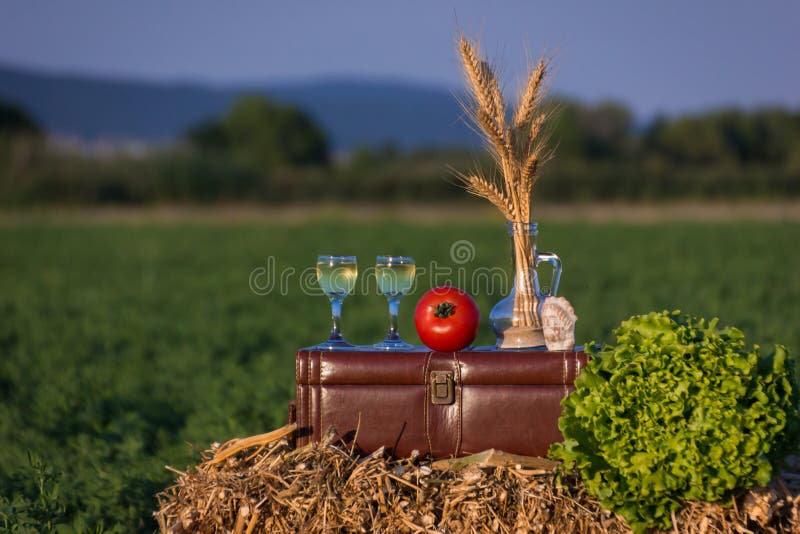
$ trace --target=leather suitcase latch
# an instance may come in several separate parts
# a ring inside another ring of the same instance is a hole
[[[443,405],[451,404],[455,401],[454,388],[454,373],[451,371],[431,371],[430,375],[431,391],[431,400],[432,404]]]

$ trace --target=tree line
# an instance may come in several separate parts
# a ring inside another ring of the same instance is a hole
[[[451,182],[448,167],[464,171],[476,165],[489,168],[492,164],[478,149],[431,149],[402,151],[390,146],[357,148],[341,158],[332,158],[328,139],[322,129],[302,110],[272,102],[261,96],[243,96],[223,116],[193,126],[171,146],[151,149],[142,154],[90,155],[53,146],[45,131],[26,111],[0,102],[0,203],[7,205],[55,204],[144,204],[156,202],[205,203],[241,201],[273,203],[306,202],[318,200],[404,201],[470,200]],[[556,157],[546,165],[536,193],[542,199],[560,201],[625,199],[722,198],[779,198],[800,196],[800,112],[777,108],[751,110],[725,109],[674,117],[660,116],[641,126],[626,107],[613,101],[591,105],[556,97],[549,103],[552,114],[550,138]]]

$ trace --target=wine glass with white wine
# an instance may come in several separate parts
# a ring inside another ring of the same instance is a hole
[[[344,299],[354,288],[357,277],[357,256],[341,256],[319,255],[317,259],[316,272],[318,282],[323,291],[330,300],[332,311],[332,327],[329,339],[313,348],[331,350],[353,348],[351,344],[346,342],[341,335],[340,326],[342,304]]]
[[[375,270],[377,284],[379,292],[388,298],[390,321],[389,328],[386,338],[381,342],[374,345],[375,348],[383,350],[404,350],[414,348],[411,344],[404,342],[400,337],[398,331],[398,320],[399,302],[412,288],[415,276],[415,263],[412,257],[394,256],[377,256]]]

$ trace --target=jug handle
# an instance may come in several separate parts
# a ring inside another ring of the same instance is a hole
[[[549,288],[547,292],[538,291],[540,300],[550,296],[555,296],[557,292],[560,280],[562,268],[561,260],[556,254],[544,252],[537,254],[535,263],[537,268],[541,262],[547,262],[553,267],[553,271]]]

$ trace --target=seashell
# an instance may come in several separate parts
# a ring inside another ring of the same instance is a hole
[[[544,338],[548,350],[556,351],[573,350],[575,343],[575,325],[578,318],[575,313],[573,308],[569,302],[563,297],[547,297],[544,302],[541,309],[541,318]]]

